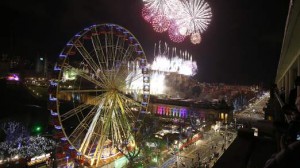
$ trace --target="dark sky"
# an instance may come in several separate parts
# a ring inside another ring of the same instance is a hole
[[[275,75],[278,62],[287,14],[289,0],[207,0],[211,7],[213,14],[212,21],[207,30],[202,36],[203,40],[200,45],[194,45],[190,43],[188,39],[179,44],[172,43],[169,39],[167,33],[159,34],[153,31],[151,25],[145,22],[141,16],[142,0],[25,0],[1,0],[0,5],[1,30],[0,39],[0,54],[5,53],[29,58],[33,58],[39,55],[46,55],[51,59],[55,60],[66,43],[74,34],[91,25],[105,23],[113,23],[121,25],[131,31],[138,39],[142,45],[145,51],[149,61],[152,61],[153,49],[154,44],[161,40],[180,49],[189,51],[197,61],[198,65],[198,72],[195,78],[202,82],[220,82],[236,84],[257,84],[261,83],[268,84],[274,80]]]

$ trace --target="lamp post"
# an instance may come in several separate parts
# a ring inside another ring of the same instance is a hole
[[[68,162],[69,156],[66,156],[67,162],[67,168],[69,167],[68,164]]]
[[[237,127],[237,120],[238,119],[234,118],[235,124],[235,130]]]

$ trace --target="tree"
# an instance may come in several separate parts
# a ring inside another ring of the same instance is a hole
[[[124,137],[125,140],[123,141],[121,145],[116,146],[119,152],[120,151],[128,160],[127,168],[133,168],[138,167],[139,164],[143,164],[145,162],[144,161],[142,157],[146,158],[145,157],[140,155],[144,155],[146,147],[145,145],[147,140],[150,138],[152,128],[151,130],[149,123],[150,124],[153,122],[148,122],[152,120],[150,116],[145,116],[143,120],[139,122],[138,126],[135,128],[133,128],[132,132],[128,137]]]
[[[122,144],[118,145],[117,146],[118,151],[120,151],[128,160],[127,168],[132,168],[136,167],[136,162],[138,157],[141,152],[142,148],[142,143],[140,143],[140,138],[142,137],[138,134],[141,134],[137,131],[134,131],[131,135],[133,136],[130,136],[126,137]]]
[[[5,141],[14,141],[20,138],[24,138],[29,136],[27,129],[20,123],[18,122],[12,121],[8,121],[10,122],[5,122],[1,124],[1,128],[4,132],[6,136]]]
[[[192,87],[192,96],[196,98],[199,97],[202,92],[202,90],[200,86],[198,85],[196,85]]]

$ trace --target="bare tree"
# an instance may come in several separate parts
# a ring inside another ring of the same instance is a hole
[[[8,121],[10,122],[5,122],[0,125],[0,127],[4,132],[6,135],[6,141],[14,141],[20,138],[23,138],[28,136],[29,135],[27,130],[20,122],[12,121]]]

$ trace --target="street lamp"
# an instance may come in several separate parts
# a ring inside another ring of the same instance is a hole
[[[66,156],[67,162],[67,168],[69,167],[68,164],[68,162],[69,156]]]

